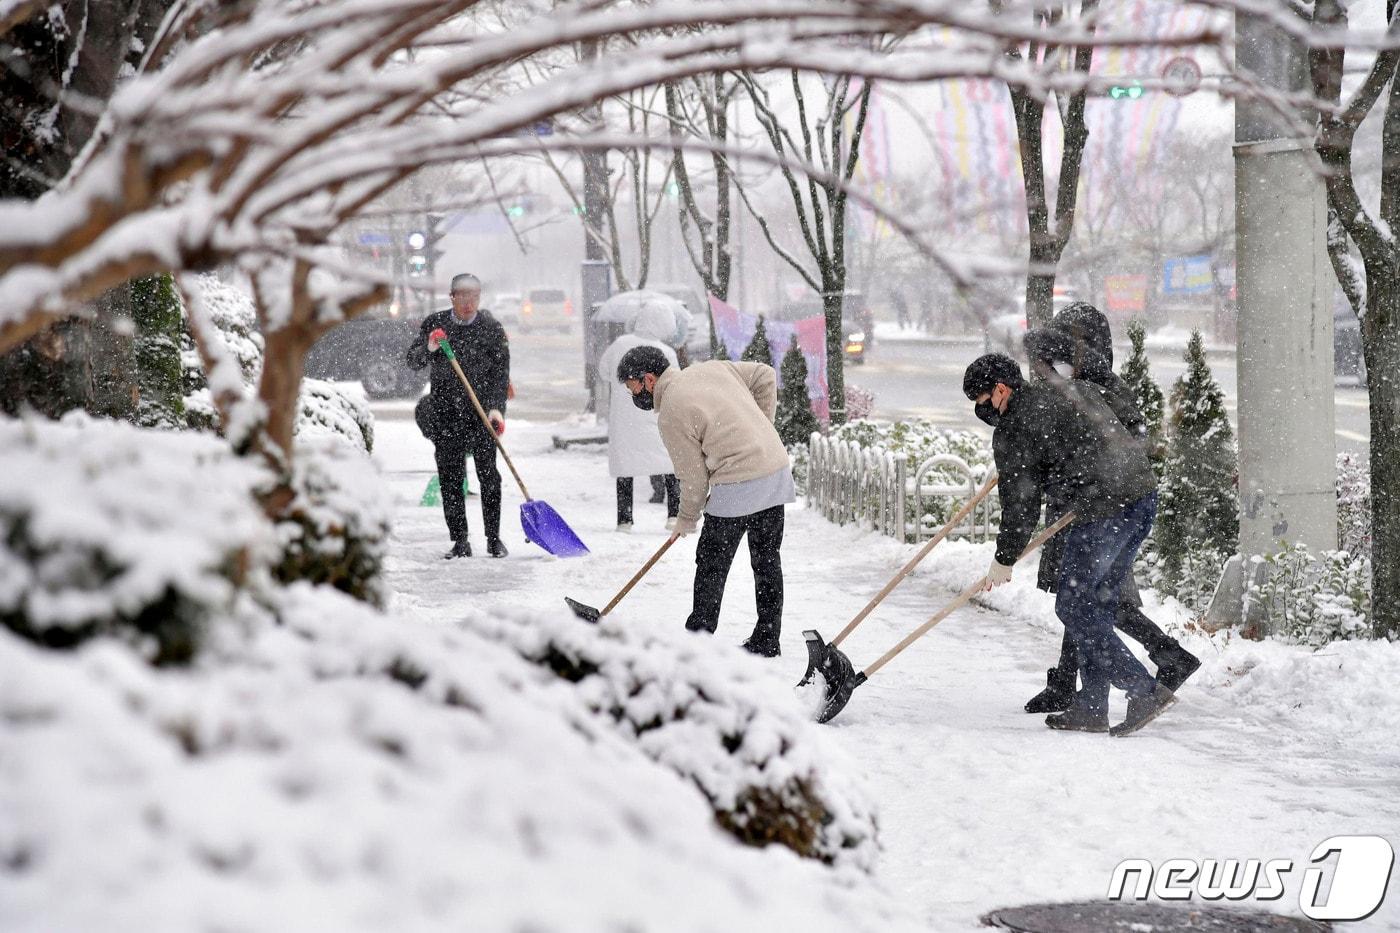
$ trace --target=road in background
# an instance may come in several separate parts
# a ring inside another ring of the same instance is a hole
[[[875,417],[890,420],[918,417],[931,419],[943,426],[973,430],[990,438],[990,431],[973,417],[972,408],[960,390],[964,367],[984,351],[981,342],[971,341],[961,344],[884,340],[875,345],[866,364],[847,368],[846,380],[875,393]],[[1336,388],[1336,439],[1338,451],[1366,452],[1369,441],[1369,409],[1366,388],[1340,384]],[[1187,370],[1180,351],[1149,351],[1150,372],[1168,397],[1175,380]],[[1234,357],[1221,355],[1208,359],[1211,371],[1222,390],[1231,422],[1236,429],[1236,369]]]
[[[971,407],[961,393],[962,374],[967,364],[983,351],[980,343],[944,344],[882,340],[874,346],[865,365],[847,367],[847,380],[875,393],[875,417],[891,420],[916,417],[929,419],[944,427],[972,430],[990,438],[990,431],[972,416]],[[517,395],[508,408],[508,416],[534,421],[563,421],[583,413],[588,399],[583,385],[581,336],[576,330],[567,334],[510,333],[512,356],[512,381]],[[1336,434],[1338,451],[1366,452],[1369,432],[1367,392],[1363,387],[1336,386]],[[1152,374],[1166,394],[1186,368],[1179,352],[1162,350],[1149,353]],[[1221,355],[1210,358],[1209,365],[1224,394],[1232,425],[1235,421],[1236,369],[1233,357]],[[412,418],[414,399],[374,402],[375,417],[393,420]]]

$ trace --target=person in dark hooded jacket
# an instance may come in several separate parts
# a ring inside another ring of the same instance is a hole
[[[1113,352],[1110,327],[1104,315],[1089,303],[1076,302],[1059,313],[1049,327],[1028,331],[1023,342],[1034,374],[1049,379],[1052,372],[1064,379],[1082,380],[1096,386],[1115,415],[1132,436],[1146,440],[1147,425],[1130,390],[1112,370]],[[1174,692],[1200,667],[1200,661],[1142,612],[1142,601],[1131,568],[1123,582],[1115,627],[1144,646],[1157,670],[1156,680]],[[1047,687],[1025,704],[1025,712],[1042,714],[1067,710],[1073,700],[1079,667],[1073,639],[1066,630],[1058,664],[1047,671]],[[1055,594],[1063,547],[1063,536],[1055,536],[1042,548],[1037,587]],[[1066,503],[1047,496],[1045,525],[1052,524],[1068,510]]]

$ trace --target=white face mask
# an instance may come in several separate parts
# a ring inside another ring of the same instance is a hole
[[[1065,362],[1054,363],[1053,369],[1060,375],[1067,380],[1073,378],[1074,372],[1074,368],[1072,364]]]

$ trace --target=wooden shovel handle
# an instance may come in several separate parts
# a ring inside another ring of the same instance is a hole
[[[532,501],[525,485],[504,447],[489,418],[455,356],[451,356],[449,361],[465,388],[475,409],[496,445],[521,490],[523,498],[527,501]]]
[[[934,547],[947,537],[958,525],[990,492],[997,485],[998,477],[994,470],[973,497],[947,522],[934,538],[927,542],[849,623],[830,643],[833,647],[839,645],[916,567],[931,551]]]
[[[975,583],[963,591],[952,601],[926,622],[903,639],[893,648],[864,670],[867,679],[911,644],[953,612],[969,601],[978,593],[984,590],[987,578],[984,576]],[[1070,512],[1033,539],[1018,558],[1018,562],[1040,547],[1054,535],[1074,519],[1074,513]]]
[[[675,542],[679,536],[672,534],[641,568],[599,613],[600,618],[607,615],[649,571]]]

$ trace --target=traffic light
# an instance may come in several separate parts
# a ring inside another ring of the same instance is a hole
[[[1136,100],[1143,95],[1144,89],[1140,81],[1134,79],[1122,84],[1113,85],[1109,87],[1107,96],[1114,100]]]
[[[410,251],[408,266],[410,276],[432,278],[437,262],[443,257],[445,250],[439,245],[446,233],[445,225],[446,215],[433,213],[424,215],[423,222],[420,229],[410,232],[407,237],[407,244]]]

